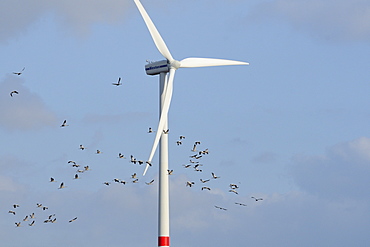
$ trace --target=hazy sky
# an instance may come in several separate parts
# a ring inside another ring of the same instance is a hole
[[[370,92],[370,0],[329,0],[325,1],[277,0],[155,1],[141,0],[176,60],[191,56],[222,58],[250,62],[249,66],[179,69],[176,74],[173,97],[169,115],[170,169],[175,170],[170,177],[171,246],[220,246],[298,247],[327,246],[344,247],[353,246],[366,247],[370,245],[368,230],[370,223],[370,109],[368,96]],[[38,0],[20,1],[0,0],[0,131],[1,140],[0,165],[0,238],[4,246],[52,246],[157,246],[157,209],[158,159],[157,154],[146,176],[142,177],[144,166],[130,163],[130,154],[143,161],[148,158],[154,135],[147,133],[149,127],[155,129],[158,121],[158,77],[146,76],[144,69],[147,60],[162,60],[133,1],[129,0],[90,1],[86,0],[62,1]],[[182,166],[190,163],[191,150],[195,141],[201,141],[198,150],[210,150],[200,160],[202,172]],[[212,171],[221,178],[202,184],[199,179],[210,179]],[[238,185],[237,194],[228,191],[230,182]],[[182,145],[175,145],[180,135],[187,136]],[[117,87],[111,84],[121,77],[123,85]],[[195,181],[193,188],[185,187],[186,181]],[[113,182],[114,178],[126,181],[126,185]],[[133,183],[132,173],[137,173],[138,183]],[[22,220],[33,213],[36,219]],[[77,173],[85,166],[90,166],[88,171]],[[48,209],[37,208],[37,203],[44,204]],[[50,216],[57,221],[43,223]],[[68,127],[59,127],[66,118]],[[70,160],[75,161],[80,167],[72,167]],[[125,154],[126,159],[117,158],[119,153]],[[25,68],[20,76],[13,74]],[[257,202],[251,196],[264,198]],[[66,188],[58,189],[62,181]],[[205,184],[211,191],[201,189]],[[21,227],[16,227],[15,222],[21,222]],[[58,182],[49,182],[52,176]],[[145,185],[153,179],[153,185]]]

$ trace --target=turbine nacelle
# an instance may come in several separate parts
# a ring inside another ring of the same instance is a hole
[[[145,70],[147,75],[157,75],[161,73],[167,73],[169,72],[171,68],[176,69],[180,68],[181,66],[181,62],[176,60],[172,60],[171,62],[167,60],[162,60],[160,61],[152,62],[145,65]]]
[[[157,75],[161,73],[168,73],[170,69],[170,65],[168,62],[168,60],[162,60],[160,61],[152,62],[148,64],[145,65],[145,70],[147,75]]]

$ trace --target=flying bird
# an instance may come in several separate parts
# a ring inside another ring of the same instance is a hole
[[[206,182],[210,181],[210,179],[205,180],[201,179],[199,180],[203,183],[207,183]]]
[[[103,184],[107,185],[108,187],[110,184],[110,182],[104,182]]]
[[[75,174],[74,179],[79,179],[79,178],[78,174]]]
[[[239,188],[238,185],[234,184],[230,184],[230,186],[229,184],[230,188],[235,190],[235,189]]]
[[[194,167],[195,171],[203,172],[202,171],[202,169],[197,168],[199,167]]]
[[[163,130],[164,135],[165,134],[168,134],[169,133],[169,129],[165,130]]]
[[[16,226],[16,227],[20,227],[21,226],[21,222],[15,222]]]
[[[65,182],[62,182],[59,187],[59,189],[65,188],[64,183]]]
[[[12,213],[14,216],[16,213],[16,212],[11,210],[9,210],[8,213]]]
[[[153,131],[151,127],[149,127],[148,133],[152,133],[155,132],[154,129]]]
[[[13,96],[13,94],[19,94],[18,91],[15,90],[11,92],[10,95],[12,98]]]
[[[35,222],[34,219],[29,225],[29,226],[33,226]]]
[[[112,83],[112,85],[118,86],[122,85],[121,81],[121,77],[119,77],[117,82],[116,83]]]
[[[225,210],[226,211],[228,209],[221,207],[215,205],[215,208],[217,208],[221,210]]]
[[[79,149],[84,150],[86,148],[82,145],[80,145]]]
[[[23,72],[25,70],[25,66],[20,72],[13,72],[13,74],[20,76]]]
[[[118,156],[118,158],[125,158],[123,154],[119,153]]]
[[[251,198],[255,199],[255,201],[263,200],[263,198],[257,198],[253,196]]]
[[[185,139],[185,136],[180,136],[179,138],[180,140]]]
[[[186,184],[186,186],[192,187],[193,184],[194,186],[194,182],[187,181]]]
[[[212,190],[208,187],[204,186],[200,189],[202,190],[207,189],[208,190]]]
[[[21,207],[18,205],[18,204],[13,204],[13,208]]]
[[[74,218],[70,220],[69,219],[69,223],[73,222],[73,221],[77,220],[77,217]]]
[[[154,179],[149,182],[144,182],[148,185],[152,185],[155,180]]]
[[[96,154],[101,154],[102,153],[99,149],[98,151],[97,149]]]
[[[242,206],[248,206],[246,204],[242,203],[235,202],[235,204]]]
[[[70,125],[67,125],[67,120],[64,120],[61,126],[59,127],[65,127]]]
[[[168,174],[168,175],[172,175],[173,174],[173,170],[167,170]]]
[[[221,177],[216,176],[213,172],[211,173],[213,178],[216,179]]]
[[[56,182],[54,178],[52,176],[50,179],[50,182]]]
[[[232,189],[233,190],[229,190],[229,192],[231,192],[237,194],[239,193],[237,191]]]
[[[178,140],[176,143],[178,145],[182,145],[182,142]]]

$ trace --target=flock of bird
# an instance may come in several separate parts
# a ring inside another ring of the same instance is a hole
[[[193,171],[198,172],[203,172],[201,160],[205,156],[209,154],[209,149],[207,148],[203,150],[198,150],[201,143],[200,141],[195,141],[191,150],[192,153],[189,155],[190,159],[188,164],[183,164],[182,166],[187,169],[193,168]],[[201,178],[199,179],[200,183],[200,190],[205,191],[210,191],[211,187],[207,185],[212,181],[220,179],[221,177],[217,175],[213,172],[211,172],[210,176],[205,179]],[[240,186],[235,183],[230,183],[229,186],[228,192],[238,195],[239,194],[238,190]],[[197,183],[193,181],[186,181],[185,184],[186,187],[194,187]],[[180,136],[176,143],[178,146],[183,144],[183,140],[185,139],[185,136]],[[246,203],[235,202],[235,205],[247,207]],[[251,198],[257,202],[264,199],[262,198],[257,198],[253,196]],[[227,208],[214,205],[215,208],[220,209],[226,211]],[[173,171],[171,169],[171,174]]]
[[[35,225],[36,223],[36,219],[37,219],[36,215],[33,211],[31,214],[27,214],[22,220],[19,220],[15,222],[15,227],[20,227],[26,225],[30,226],[31,227]],[[43,220],[42,221],[44,224],[49,223],[56,223],[57,221],[56,215],[57,214],[53,213],[52,214],[48,214],[48,216]],[[20,206],[19,204],[12,204],[12,209],[7,212],[15,216],[19,213],[17,213],[17,208],[21,207]],[[39,208],[39,210],[44,211],[48,210],[50,208],[40,203],[36,203],[36,204],[35,208]],[[79,217],[75,217],[67,221],[70,223],[76,220]]]
[[[200,162],[203,157],[209,154],[208,148],[202,150],[198,150],[201,143],[200,141],[195,141],[190,150],[191,152],[189,163],[181,165],[186,169],[193,169],[194,172],[203,173],[203,166]],[[209,177],[204,179],[200,177],[199,182],[189,181],[185,181],[185,186],[190,188],[195,187],[198,183],[200,184],[199,188],[203,191],[209,191],[213,188],[207,184],[212,184],[212,181],[222,178],[213,172],[211,172]],[[125,180],[114,178],[110,181],[105,181],[101,183],[109,187],[113,183],[125,185],[129,183],[135,184],[140,183],[136,173],[131,174],[129,179]],[[73,160],[69,160],[67,163],[73,168],[77,169],[73,178],[75,180],[80,179],[81,174],[90,171],[90,166],[86,165],[82,166]],[[35,225],[35,213],[28,214],[21,220],[15,222],[16,227],[20,227],[26,224],[31,227]],[[151,166],[151,164],[143,160],[137,159],[134,155],[130,155],[130,159],[128,159],[130,163],[141,165],[147,163]],[[239,185],[230,182],[228,192],[238,195]],[[43,220],[43,223],[55,223],[56,219],[55,214],[49,214],[46,219]],[[186,136],[181,135],[176,142],[176,146],[181,146],[185,142]],[[12,210],[9,210],[9,214],[16,215],[17,213],[18,204],[14,204]],[[36,207],[44,211],[49,208],[37,202]],[[59,127],[64,128],[70,126],[65,119]],[[63,189],[67,187],[63,181],[61,181],[57,189]],[[117,86],[122,85],[120,76],[117,81],[111,84]],[[14,75],[21,76],[25,69],[25,66],[20,72],[13,72]],[[214,208],[226,211],[228,209],[214,204]],[[144,183],[149,186],[154,184],[155,179],[151,179],[151,180]],[[235,202],[235,205],[246,207],[248,204],[239,202]],[[125,155],[119,152],[117,158],[122,159],[126,159]],[[9,93],[11,97],[19,93],[16,89]],[[56,183],[57,181],[54,177],[50,177],[49,183]],[[253,196],[251,198],[257,202],[264,199],[262,198],[257,198]],[[70,223],[76,221],[78,217],[75,217],[67,221]],[[148,134],[155,132],[150,126],[147,132]],[[86,149],[81,143],[78,148],[82,151]],[[174,170],[168,170],[168,174],[169,176],[174,174]],[[170,129],[163,130],[163,134],[168,134]],[[97,149],[95,154],[102,154],[101,150]]]

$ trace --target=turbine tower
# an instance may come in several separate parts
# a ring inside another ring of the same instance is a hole
[[[163,131],[168,129],[168,113],[172,96],[174,75],[178,68],[187,68],[232,65],[249,65],[245,62],[221,59],[205,58],[196,58],[194,57],[186,58],[180,61],[174,59],[158,31],[143,6],[139,0],[134,0],[134,1],[142,16],[157,48],[166,60],[159,61],[147,64],[145,68],[147,75],[159,75],[160,89],[160,117],[154,141],[143,175],[145,175],[151,163],[151,162],[160,141],[159,166],[159,197],[158,202],[159,206],[158,211],[158,247],[166,247],[170,246],[169,227],[169,182],[167,170],[168,170],[168,134]]]

